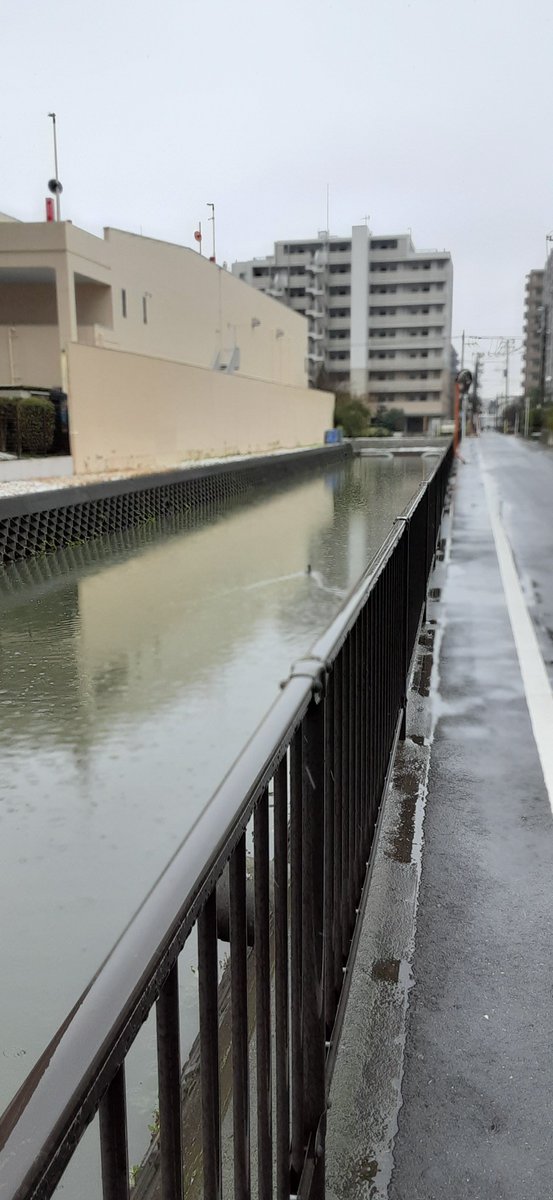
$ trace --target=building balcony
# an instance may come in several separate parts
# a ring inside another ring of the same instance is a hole
[[[393,350],[399,358],[399,354],[407,358],[411,352],[420,355],[421,351],[437,351],[448,356],[448,348],[444,347],[445,338],[441,335],[432,334],[427,337],[418,336],[414,337],[401,335],[389,340],[372,336],[369,330],[369,346],[371,351],[386,350]],[[428,362],[439,362],[439,360],[432,359]]]
[[[305,290],[306,294],[310,295],[314,297],[320,297],[324,295],[324,289],[320,287],[318,283],[315,280],[312,284],[307,284]]]
[[[443,389],[443,384],[442,380],[407,380],[403,379],[387,380],[376,379],[373,372],[369,371],[369,383],[371,390],[377,393],[431,393],[440,393]]]
[[[313,364],[319,364],[324,362],[324,354],[321,353],[319,349],[315,348],[309,351],[307,357],[309,362]]]
[[[311,260],[311,262],[306,262],[306,272],[314,274],[319,275],[324,272],[325,266],[323,263]]]
[[[319,320],[324,318],[325,314],[324,310],[313,307],[306,309],[306,316],[315,320]]]
[[[448,274],[446,269],[432,269],[426,270],[401,268],[396,270],[380,270],[370,271],[370,284],[386,283],[400,285],[407,284],[421,286],[431,284],[448,282]]]
[[[386,313],[382,315],[378,314],[369,314],[369,337],[374,329],[406,329],[426,327],[434,332],[429,333],[428,337],[446,337],[446,315],[437,313],[419,314],[410,314],[399,307],[395,314]],[[435,329],[439,329],[439,333],[434,333]]]
[[[385,371],[405,372],[414,371],[438,371],[443,372],[444,368],[443,358],[422,358],[419,350],[416,358],[412,358],[404,354],[397,353],[394,358],[388,359],[369,359],[369,369],[374,372]]]
[[[314,330],[308,330],[308,338],[312,341],[317,342],[323,340],[325,335],[322,331]]]

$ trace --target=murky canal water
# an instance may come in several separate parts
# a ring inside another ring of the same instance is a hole
[[[175,524],[136,531],[0,573],[0,908],[3,918],[0,1012],[0,1111],[12,1095],[173,852],[272,700],[290,665],[326,627],[423,477],[425,460],[365,458],[248,496],[199,528],[178,530]]]

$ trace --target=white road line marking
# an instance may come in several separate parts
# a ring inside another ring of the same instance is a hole
[[[495,486],[484,463],[482,453],[479,446],[479,455],[489,516],[512,630],[518,657],[531,723],[551,807],[553,812],[553,694],[532,621],[528,611],[514,561],[512,551],[499,514],[499,506]]]

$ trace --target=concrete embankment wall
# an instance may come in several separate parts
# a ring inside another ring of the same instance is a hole
[[[234,375],[176,362],[107,349],[71,344],[68,348],[69,404],[72,454],[76,473],[92,473],[115,470],[153,470],[172,466],[182,461],[321,445],[325,430],[333,425],[334,396],[329,393]]]

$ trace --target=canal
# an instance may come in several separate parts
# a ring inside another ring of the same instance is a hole
[[[357,458],[248,495],[195,527],[179,517],[4,570],[0,575],[0,902],[3,920],[0,1016],[0,1111],[9,1100],[166,863],[275,696],[292,663],[327,626],[435,459],[407,458]],[[152,1109],[152,1085],[136,1078],[131,1103],[144,1119],[137,1124],[137,1140]]]

